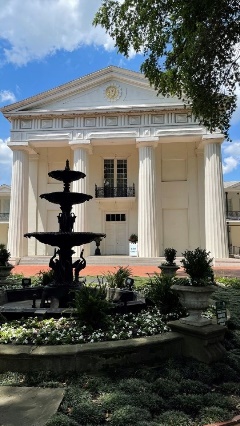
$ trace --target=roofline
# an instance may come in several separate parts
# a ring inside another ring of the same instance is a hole
[[[61,94],[70,89],[74,90],[80,83],[90,83],[97,77],[107,77],[111,73],[115,73],[120,72],[126,76],[131,76],[137,77],[138,81],[141,80],[141,84],[150,85],[150,84],[144,75],[139,72],[129,70],[111,65],[100,70],[90,73],[79,78],[63,84],[48,90],[9,105],[2,107],[0,110],[3,114],[10,112],[17,109],[25,107],[34,103],[38,103],[46,97],[57,97],[61,96]]]

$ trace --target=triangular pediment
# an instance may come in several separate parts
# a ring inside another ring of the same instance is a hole
[[[3,184],[4,185],[0,185],[0,195],[7,194],[11,195],[10,194],[11,188],[9,185]]]
[[[226,192],[240,192],[240,181],[230,181],[228,182],[224,182],[224,188]]]
[[[151,87],[148,81],[142,74],[115,67],[109,67],[100,71],[93,73],[51,90],[3,108],[2,109],[3,114],[6,115],[36,112],[43,113],[55,112],[107,110],[135,108],[148,109],[152,107],[165,106],[174,107],[183,105],[184,104],[175,97],[169,97],[157,96],[157,92]]]

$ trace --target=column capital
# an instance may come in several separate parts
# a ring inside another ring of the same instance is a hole
[[[157,137],[139,137],[141,138],[136,138],[136,146],[137,148],[146,147],[151,147],[156,148],[158,144],[159,140],[159,138]]]
[[[202,139],[197,148],[197,149],[201,150],[202,149],[207,145],[212,144],[222,144],[225,138],[223,134],[219,133],[215,133],[211,134],[206,134],[202,135]]]
[[[12,142],[11,141],[7,143],[7,146],[13,151],[24,151],[28,153],[29,154],[38,154],[28,142],[22,142],[20,143]]]
[[[89,154],[92,154],[92,145],[90,140],[86,139],[84,140],[74,140],[70,142],[69,141],[69,146],[70,146],[72,150],[80,149],[84,149],[84,150],[88,151]]]

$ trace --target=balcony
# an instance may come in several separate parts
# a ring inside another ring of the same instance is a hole
[[[226,218],[229,220],[240,220],[240,211],[228,211],[226,214]]]
[[[129,187],[110,187],[106,186],[102,187],[97,187],[99,186],[95,185],[95,198],[135,198],[135,186],[133,183],[133,186]]]
[[[0,213],[0,222],[9,222],[9,213]]]

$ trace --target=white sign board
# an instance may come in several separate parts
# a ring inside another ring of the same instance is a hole
[[[136,257],[138,257],[138,244],[136,243],[129,243],[129,256]]]

